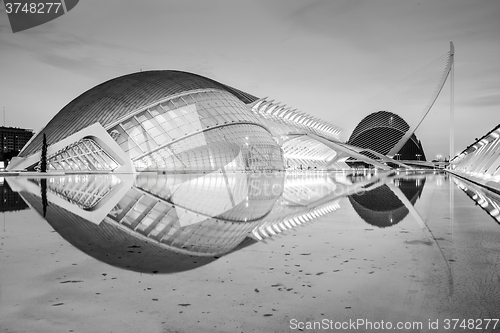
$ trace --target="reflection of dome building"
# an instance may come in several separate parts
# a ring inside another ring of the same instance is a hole
[[[160,175],[156,173],[145,173],[137,176],[127,175],[78,175],[37,180],[13,180],[21,190],[21,194],[29,203],[61,236],[80,250],[97,259],[117,267],[140,272],[170,273],[192,269],[206,264],[222,256],[256,242],[247,238],[263,217],[270,213],[283,188],[283,177],[275,177],[258,173],[212,173],[204,175]],[[39,196],[45,187],[46,195]],[[266,191],[273,188],[278,190]]]
[[[217,259],[213,256],[196,256],[170,250],[165,246],[152,241],[148,241],[131,232],[125,228],[120,227],[108,220],[104,220],[98,225],[90,222],[55,204],[49,204],[46,208],[45,218],[57,233],[76,248],[94,258],[110,265],[129,270],[145,273],[171,273],[193,269],[207,264]],[[37,212],[41,213],[43,208],[41,199],[32,193],[22,195]]]
[[[367,116],[358,124],[349,138],[348,143],[355,146],[367,149],[371,149],[383,155],[387,155],[409,129],[409,125],[400,117],[393,113],[385,111],[378,111]],[[408,140],[394,157],[394,159],[401,160],[426,160],[424,151],[421,143],[413,133]]]
[[[360,194],[356,194],[348,196],[350,202],[357,213],[364,221],[372,225],[383,228],[397,224],[405,218],[409,212],[409,210],[392,190],[385,184],[370,191]],[[396,179],[395,187],[398,187],[408,200],[414,205],[420,196],[425,184],[425,178],[421,179]]]
[[[339,209],[335,183],[325,175],[309,176],[287,175],[287,182],[284,173],[249,173],[173,174],[143,173],[136,175],[93,174],[58,176],[40,179],[15,178],[9,180],[15,190],[66,240],[80,250],[96,259],[117,267],[140,272],[172,273],[196,268],[266,238],[282,233]]]

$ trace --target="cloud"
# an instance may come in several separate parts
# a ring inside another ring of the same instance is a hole
[[[71,33],[63,32],[57,32],[56,24],[51,22],[38,27],[16,34],[4,35],[0,35],[0,41],[4,49],[0,52],[21,53],[41,63],[49,65],[70,72],[91,77],[104,73],[111,73],[138,70],[132,61],[126,61],[120,56],[124,54],[131,55],[142,53],[140,51],[127,47],[80,36]]]
[[[483,107],[500,106],[500,95],[497,93],[493,93],[485,95],[476,97],[469,98],[462,101],[461,102],[462,105],[466,106],[479,107]]]
[[[98,60],[92,57],[85,56],[85,57],[72,58],[61,55],[50,53],[44,53],[37,57],[43,63],[65,70],[79,73],[86,72],[89,70],[93,71],[100,67],[101,67]]]

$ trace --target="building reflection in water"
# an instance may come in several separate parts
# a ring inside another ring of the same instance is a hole
[[[348,196],[350,202],[357,213],[363,220],[372,225],[382,228],[393,226],[403,220],[409,214],[409,207],[405,204],[406,200],[402,198],[400,192],[413,206],[420,197],[425,184],[425,178],[403,178],[393,178],[392,186],[385,184],[366,192]],[[400,193],[390,188],[399,188]]]
[[[9,180],[13,188],[65,239],[77,248],[95,258],[114,266],[139,272],[158,273],[170,273],[188,270],[207,264],[225,255],[328,214],[339,208],[339,198],[356,193],[382,187],[388,180],[392,181],[388,174],[356,176],[356,180],[348,173],[314,173],[310,174],[247,172],[227,172],[223,171],[206,174],[167,174],[149,173],[121,175],[104,174],[100,175],[70,175],[37,179],[15,178]],[[423,180],[401,181],[397,183],[413,204],[423,187]],[[409,183],[416,184],[416,190],[411,190]]]
[[[19,194],[12,190],[8,183],[4,181],[4,177],[0,177],[0,212],[6,212],[23,210],[28,208],[28,205],[24,201]]]
[[[473,183],[457,178],[453,178],[454,183],[463,191],[474,201],[498,223],[500,223],[500,193],[495,193],[491,191],[488,191],[483,188],[473,184]]]

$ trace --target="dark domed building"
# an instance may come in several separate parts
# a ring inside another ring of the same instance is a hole
[[[399,116],[393,113],[386,111],[379,111],[369,115],[362,120],[356,127],[348,140],[348,144],[367,149],[371,149],[386,156],[391,150],[401,139],[410,128],[408,124]],[[401,160],[418,160],[425,161],[426,159],[424,151],[420,141],[419,141],[414,133],[398,152],[394,155],[394,159]]]

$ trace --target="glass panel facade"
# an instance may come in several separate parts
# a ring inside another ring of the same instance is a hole
[[[500,179],[500,124],[481,138],[477,140],[458,155],[452,159],[451,163],[455,172],[463,173],[470,177],[484,178],[491,182],[496,179]]]
[[[258,98],[248,94],[201,76],[179,71],[145,71],[127,75],[107,81],[87,91],[66,105],[24,149],[20,156],[25,157],[41,150],[43,134],[46,133],[48,146],[58,142],[72,134],[97,122],[101,123],[104,128],[108,128],[117,120],[134,112],[138,109],[177,94],[202,89],[214,89],[227,90],[241,103],[240,99],[246,103],[250,103]]]
[[[290,140],[289,135],[300,136],[309,133],[315,133],[331,140],[338,140],[338,130],[325,123],[317,126],[315,119],[307,115],[291,110],[272,102],[262,101],[247,105],[230,92],[211,87],[174,94],[170,97],[159,98],[156,102],[131,110],[128,115],[122,114],[112,122],[109,118],[106,110],[102,110],[106,122],[101,122],[106,130],[130,159],[137,171],[194,172],[210,172],[222,169],[237,171],[265,171],[292,169],[322,170],[336,168],[337,164],[330,163],[337,154],[334,150],[309,137],[294,138]],[[75,146],[73,145],[58,153],[49,163],[49,169],[56,170],[91,171],[111,171],[120,166],[93,142],[83,142]]]
[[[283,158],[281,150],[268,131],[263,128],[258,118],[237,98],[225,91],[208,90],[190,93],[158,104],[108,129],[120,146],[134,162],[137,171],[179,171],[184,172],[213,171],[223,168],[230,170],[283,170]]]
[[[121,166],[104,150],[93,140],[89,138],[85,138],[48,157],[47,162],[47,166],[49,170],[62,170],[85,171],[111,171]]]
[[[237,222],[220,220],[209,216],[199,217],[191,211],[173,205],[172,203],[136,188],[132,188],[128,192],[108,215],[109,219],[137,232],[147,237],[181,251],[192,253],[219,254],[229,251],[238,245],[256,226],[258,222]],[[194,223],[186,226],[180,226],[179,221]]]
[[[159,175],[155,173],[146,173],[139,175],[136,179],[136,186],[144,191],[169,202],[179,208],[183,208],[206,218],[215,217],[219,219],[244,222],[259,219],[269,213],[274,203],[282,193],[284,177],[262,173],[231,173],[211,173],[202,175],[194,174],[182,174],[173,176]]]
[[[136,169],[140,171],[153,171],[157,170],[170,171],[209,172],[221,169],[230,170],[283,170],[283,159],[282,152],[266,130],[259,126],[248,124],[239,124],[220,127],[193,135],[154,151],[134,161]]]
[[[48,189],[59,197],[84,209],[88,210],[96,206],[101,200],[107,196],[120,180],[113,175],[77,175],[62,177],[55,177],[49,178],[46,182]],[[33,180],[40,185],[41,181],[40,179]]]

